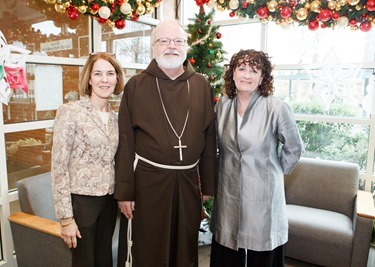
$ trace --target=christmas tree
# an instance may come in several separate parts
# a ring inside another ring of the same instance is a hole
[[[223,50],[223,46],[220,40],[221,36],[221,32],[218,32],[219,26],[213,26],[213,17],[215,10],[213,9],[206,15],[202,4],[200,8],[199,14],[195,15],[194,23],[188,25],[188,32],[189,34],[188,43],[190,47],[187,57],[196,71],[203,74],[207,79],[209,81],[214,92],[215,102],[221,94],[222,78],[224,69],[223,65],[218,63],[223,62],[225,58],[222,56],[227,53]]]

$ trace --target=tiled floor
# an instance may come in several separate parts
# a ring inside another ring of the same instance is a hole
[[[200,246],[199,249],[199,267],[209,267],[210,257],[210,245],[206,245],[204,246]],[[286,263],[285,267],[312,267],[315,265],[311,265],[303,263],[289,259],[286,259]],[[375,265],[375,248],[374,246],[370,248],[370,249],[367,267],[374,267]]]

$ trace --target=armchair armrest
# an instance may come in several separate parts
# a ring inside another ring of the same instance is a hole
[[[11,214],[8,218],[9,221],[29,228],[45,233],[51,235],[61,238],[60,229],[60,225],[58,222],[30,214],[22,212]]]
[[[43,266],[68,267],[72,265],[72,260],[71,251],[61,238],[60,231],[60,226],[58,222],[23,212],[19,212],[7,217],[10,222],[18,266]]]
[[[375,210],[373,197],[371,193],[366,191],[358,190],[357,195],[357,214],[358,216],[367,218],[371,219],[375,219]]]

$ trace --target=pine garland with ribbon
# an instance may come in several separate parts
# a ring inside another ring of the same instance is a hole
[[[257,18],[264,22],[273,21],[279,24],[290,24],[295,23],[299,25],[306,26],[311,30],[316,30],[319,28],[333,28],[337,26],[342,27],[350,26],[353,31],[359,29],[364,32],[370,31],[375,24],[375,0],[332,0],[328,1],[324,0],[242,0],[194,0],[198,6],[206,4],[209,7],[215,7],[218,11],[230,10],[229,16],[233,17],[237,16],[251,18]]]
[[[153,13],[155,8],[158,8],[162,0],[44,0],[46,3],[54,5],[55,9],[58,13],[67,13],[68,17],[73,20],[78,19],[80,14],[89,15],[95,18],[99,23],[103,24],[108,23],[111,27],[115,27],[122,30],[126,25],[125,20],[137,21],[140,16]]]

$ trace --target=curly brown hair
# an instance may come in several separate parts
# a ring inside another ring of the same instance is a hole
[[[244,64],[248,64],[255,70],[260,70],[262,73],[262,81],[258,88],[260,95],[266,97],[274,94],[274,88],[273,84],[274,80],[272,73],[273,67],[270,61],[270,58],[267,53],[261,51],[257,51],[253,49],[249,49],[247,50],[241,50],[233,55],[227,68],[224,74],[224,83],[222,91],[224,95],[228,95],[228,98],[233,99],[237,95],[237,91],[233,77],[234,72],[236,68]]]

